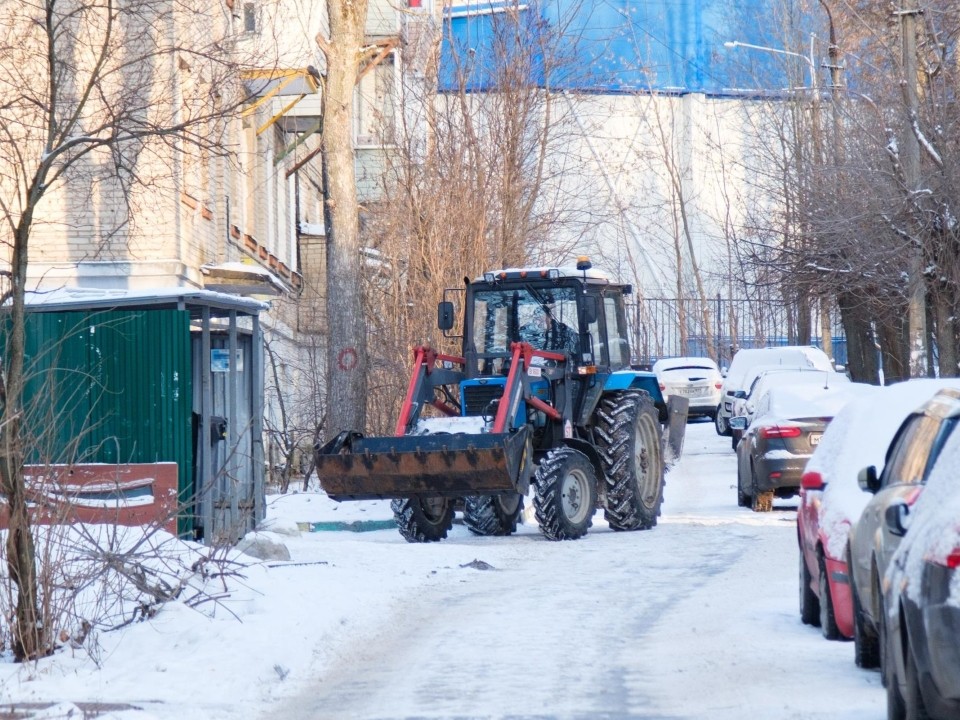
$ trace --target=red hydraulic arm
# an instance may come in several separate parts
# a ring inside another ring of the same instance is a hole
[[[566,359],[566,355],[537,349],[525,342],[511,343],[512,356],[511,363],[504,390],[503,396],[498,407],[492,430],[493,433],[503,433],[506,429],[507,421],[514,416],[517,404],[521,398],[522,390],[521,373],[530,366],[533,357],[541,357],[548,360],[554,360],[562,364]],[[559,411],[535,397],[525,397],[525,402],[542,411],[552,418],[557,420],[561,417]],[[520,361],[521,356],[523,360],[522,367]]]
[[[438,353],[428,345],[414,347],[414,362],[406,396],[402,405],[395,431],[396,436],[404,436],[413,414],[415,404],[428,402],[445,414],[453,416],[458,414],[456,410],[440,400],[433,397],[432,386],[427,387],[427,377],[432,371],[437,361],[445,361],[457,363],[463,366],[466,362],[464,358]]]

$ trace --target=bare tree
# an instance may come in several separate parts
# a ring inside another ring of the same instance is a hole
[[[244,99],[237,85],[240,68],[221,9],[195,0],[78,0],[68,3],[51,0],[26,0],[0,5],[0,157],[6,158],[0,167],[0,239],[9,250],[9,328],[0,396],[3,405],[0,417],[0,487],[11,516],[6,555],[9,577],[18,590],[13,630],[15,655],[20,660],[39,657],[52,650],[51,628],[43,626],[38,615],[36,555],[28,516],[24,465],[27,451],[24,434],[24,343],[27,270],[35,236],[53,225],[62,207],[72,208],[65,221],[106,248],[127,243],[135,220],[135,199],[174,191],[169,172],[190,154],[222,154],[223,119],[230,116]],[[94,197],[102,198],[114,210],[91,217],[90,208]]]
[[[574,127],[568,104],[551,86],[556,72],[570,72],[571,55],[561,49],[558,36],[536,13],[525,12],[518,6],[490,16],[490,46],[483,60],[452,42],[447,91],[439,92],[438,71],[440,33],[409,22],[402,47],[404,67],[410,69],[400,82],[403,113],[398,119],[395,151],[389,153],[381,191],[385,201],[368,206],[367,245],[377,253],[366,260],[367,323],[375,343],[371,349],[369,421],[379,432],[391,432],[408,380],[411,346],[424,343],[451,354],[460,354],[459,341],[442,337],[436,327],[436,307],[446,288],[455,289],[489,269],[535,263],[558,264],[569,256],[580,234],[557,183],[557,157]]]
[[[329,36],[319,33],[315,39],[326,60],[326,74],[323,86],[323,110],[322,155],[327,237],[327,316],[328,338],[327,363],[327,406],[326,433],[329,438],[342,431],[364,429],[366,424],[368,352],[362,289],[364,270],[356,184],[354,141],[354,89],[364,64],[379,62],[384,56],[384,46],[366,44],[367,0],[326,0]]]

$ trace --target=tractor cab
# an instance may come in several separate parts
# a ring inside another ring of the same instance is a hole
[[[513,269],[488,272],[467,285],[463,332],[463,354],[467,361],[465,371],[468,378],[502,375],[508,372],[513,342],[526,342],[538,349],[564,355],[573,373],[583,375],[604,374],[629,367],[630,355],[623,297],[631,291],[630,286],[614,285],[601,273],[590,269],[590,262],[582,257],[576,267]],[[439,316],[444,317],[444,306],[448,306],[449,322],[440,326],[446,331],[452,328],[453,303],[443,302]]]

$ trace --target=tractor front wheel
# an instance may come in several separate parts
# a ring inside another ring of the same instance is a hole
[[[438,541],[446,537],[452,526],[454,514],[454,503],[452,499],[440,497],[415,497],[392,499],[391,506],[400,534],[410,543]]]
[[[503,536],[510,535],[516,531],[517,525],[523,509],[523,497],[515,492],[501,495],[489,495],[469,496],[465,498],[463,521],[465,525],[475,534],[486,536]]]
[[[582,453],[569,447],[563,446],[552,450],[542,460],[534,477],[535,489],[534,502],[535,514],[541,531],[548,539],[555,540],[577,539],[585,535],[592,522],[597,500],[596,473],[590,460]]]
[[[663,498],[664,466],[661,448],[661,433],[657,410],[648,393],[641,391],[611,393],[602,399],[597,410],[597,448],[604,467],[606,482],[606,501],[605,516],[611,528],[618,530],[642,530],[656,526]]]

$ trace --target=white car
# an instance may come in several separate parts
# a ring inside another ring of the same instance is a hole
[[[779,347],[741,349],[734,356],[729,368],[725,373],[721,396],[722,400],[715,415],[716,432],[721,435],[730,435],[731,431],[728,422],[732,414],[735,393],[746,389],[745,383],[747,374],[752,367],[760,365],[778,365],[796,367],[808,367],[825,371],[834,371],[833,362],[821,349],[810,346],[777,346]]]
[[[810,368],[769,365],[761,365],[751,369],[746,378],[745,390],[739,390],[734,393],[733,408],[731,417],[746,417],[746,424],[748,428],[756,411],[756,402],[769,388],[778,386],[819,385],[827,387],[839,385],[848,385],[852,382],[845,374],[832,371],[817,370]],[[743,431],[732,430],[732,446],[735,450],[741,436]]]
[[[688,417],[699,416],[708,416],[714,420],[720,400],[720,394],[723,380],[718,366],[712,359],[704,357],[678,357],[658,360],[651,368],[657,377],[662,394],[667,401],[671,395],[686,397],[689,401]]]

